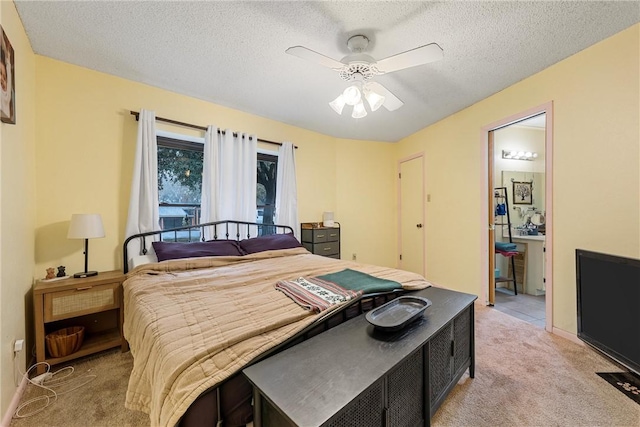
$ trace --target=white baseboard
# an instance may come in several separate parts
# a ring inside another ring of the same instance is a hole
[[[15,392],[11,402],[0,424],[0,427],[9,427],[14,414],[20,403],[22,396],[27,385],[28,381],[26,376],[22,376],[21,382]]]

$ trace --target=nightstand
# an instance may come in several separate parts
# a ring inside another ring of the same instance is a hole
[[[101,272],[96,276],[85,278],[72,278],[50,281],[39,281],[33,290],[36,358],[37,362],[46,362],[52,365],[62,363],[114,347],[121,347],[123,352],[128,350],[128,346],[122,335],[123,311],[122,283],[126,277],[120,270]],[[66,356],[54,358],[47,353],[44,336],[54,331],[71,326],[84,326],[85,330],[83,344],[79,350]],[[38,365],[37,374],[45,372],[45,365]]]

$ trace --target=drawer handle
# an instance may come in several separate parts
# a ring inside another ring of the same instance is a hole
[[[327,247],[323,248],[324,251],[328,251],[331,250],[331,247]]]
[[[315,236],[318,238],[322,238],[326,236],[323,234],[319,234]]]
[[[333,233],[335,234],[331,234],[328,236],[332,237],[336,237],[337,235],[337,233]]]
[[[88,286],[86,287],[79,287],[75,289],[78,291],[82,291],[92,289],[92,286]]]

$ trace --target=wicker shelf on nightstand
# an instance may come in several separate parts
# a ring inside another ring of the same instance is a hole
[[[33,291],[34,304],[35,336],[36,358],[37,362],[46,362],[52,365],[61,363],[111,348],[120,346],[123,351],[128,351],[128,346],[122,335],[123,313],[122,283],[126,277],[120,270],[101,272],[96,276],[85,278],[71,278],[48,282],[39,280]],[[46,334],[71,326],[84,326],[85,331],[83,344],[79,350],[63,357],[55,358],[46,353],[45,342]],[[37,374],[43,373],[45,369],[44,364],[37,367]]]

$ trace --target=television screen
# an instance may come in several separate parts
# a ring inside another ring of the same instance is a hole
[[[640,260],[576,249],[576,260],[578,337],[629,369],[640,375]]]

